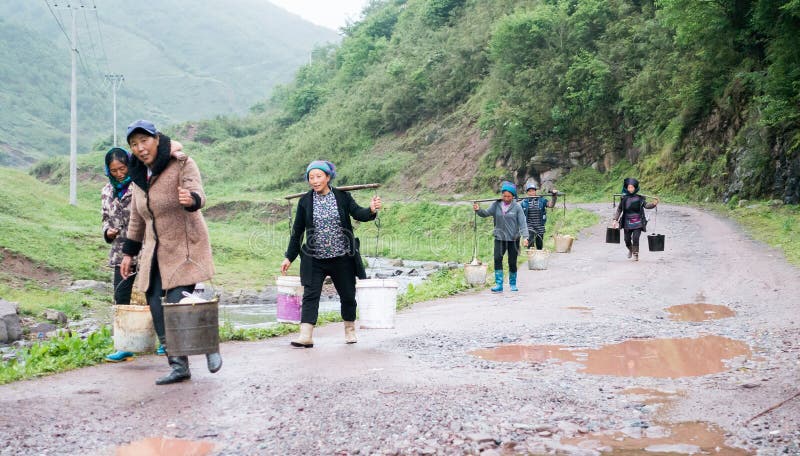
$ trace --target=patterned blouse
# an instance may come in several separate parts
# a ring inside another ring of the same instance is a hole
[[[315,192],[313,194],[313,217],[314,229],[313,250],[316,258],[333,258],[346,255],[349,251],[347,238],[342,231],[341,221],[335,196],[333,192],[329,192],[323,196]]]
[[[102,233],[107,242],[111,242],[111,248],[109,254],[109,266],[114,267],[121,265],[123,255],[122,248],[127,235],[127,230],[130,217],[130,210],[132,194],[130,190],[125,193],[121,199],[116,197],[114,189],[109,182],[103,188],[101,194]],[[112,241],[105,237],[106,230],[113,228],[120,230],[117,237]]]

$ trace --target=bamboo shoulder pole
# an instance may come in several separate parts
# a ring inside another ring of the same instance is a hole
[[[361,184],[345,186],[341,186],[333,187],[342,191],[347,191],[367,189],[372,189],[379,188],[382,184],[374,183],[369,184]],[[288,200],[301,197],[308,192],[303,192],[301,193],[291,194],[284,197],[287,201]]]

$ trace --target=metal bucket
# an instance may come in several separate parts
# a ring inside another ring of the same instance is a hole
[[[555,244],[555,252],[560,253],[570,253],[572,245],[575,238],[569,235],[557,235],[553,235]]]
[[[276,279],[277,301],[276,314],[276,320],[279,322],[293,323],[298,324],[301,320],[301,311],[302,297],[304,289],[298,276],[278,276]]]
[[[163,303],[168,355],[173,356],[186,356],[219,352],[219,313],[218,306],[219,298],[215,296],[212,300],[193,303]]]
[[[647,236],[648,244],[649,251],[664,251],[665,241],[665,235],[661,234],[651,234]]]
[[[136,353],[142,353],[151,352],[155,349],[157,339],[149,306],[135,305],[114,305],[113,333],[114,349],[120,351],[126,351]]]
[[[549,251],[545,250],[529,249],[527,250],[528,258],[528,270],[547,270],[547,261],[549,257]]]
[[[467,284],[472,285],[481,285],[485,284],[487,275],[487,264],[476,264],[468,263],[464,265],[465,280]]]
[[[356,282],[356,298],[359,311],[360,328],[375,328],[379,329],[394,328],[394,320],[396,312],[396,307],[398,287],[398,282],[390,279],[363,279]]]
[[[620,229],[611,227],[607,227],[606,233],[606,237],[605,242],[607,243],[611,243],[620,244]]]

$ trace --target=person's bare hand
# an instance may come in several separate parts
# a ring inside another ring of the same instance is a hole
[[[110,228],[106,231],[106,235],[108,239],[114,240],[117,236],[119,234],[119,230],[115,228]]]
[[[191,194],[192,193],[187,190],[180,187],[178,189],[178,194],[179,204],[185,207],[190,207],[194,205],[195,201]]]

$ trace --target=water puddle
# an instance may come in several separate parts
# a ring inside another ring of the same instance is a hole
[[[508,345],[472,351],[471,355],[491,361],[506,362],[529,362],[540,363],[550,359],[562,361],[574,361],[583,365],[583,372],[588,374],[633,377],[646,377],[673,378],[699,376],[726,371],[725,361],[741,355],[749,356],[752,352],[745,343],[719,336],[708,335],[694,339],[638,339],[605,346],[598,349],[573,349],[555,345]]]
[[[570,310],[575,310],[583,314],[587,314],[591,313],[593,309],[591,307],[583,306],[569,306],[564,308]]]
[[[580,438],[564,439],[562,443],[584,447],[591,446],[595,448],[611,448],[612,452],[602,454],[621,456],[646,454],[655,456],[660,455],[715,454],[734,456],[743,456],[751,454],[745,450],[726,446],[724,431],[712,424],[701,422],[655,425],[645,429],[637,428],[628,432],[622,432],[595,434]]]
[[[734,311],[727,307],[722,305],[697,303],[693,304],[686,304],[671,306],[666,309],[670,314],[670,319],[677,321],[699,322],[704,321],[731,317],[736,315]]]
[[[215,444],[211,442],[161,438],[149,438],[139,441],[133,442],[128,445],[116,448],[115,456],[202,456],[209,455],[214,450]]]

